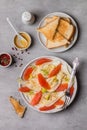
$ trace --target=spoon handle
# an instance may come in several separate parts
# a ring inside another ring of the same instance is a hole
[[[14,27],[11,22],[9,18],[7,16],[6,20],[7,18],[7,21],[12,28],[16,34],[16,35],[20,35],[19,34]]]

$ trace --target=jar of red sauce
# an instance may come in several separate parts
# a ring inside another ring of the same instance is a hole
[[[0,56],[0,66],[7,67],[9,67],[10,66],[12,62],[12,58],[10,54],[8,53],[1,53]]]

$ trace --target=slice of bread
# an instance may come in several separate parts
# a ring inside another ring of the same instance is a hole
[[[53,17],[49,17],[45,18],[45,22],[44,20],[45,24],[48,24],[58,18],[59,19],[61,17],[57,16],[51,16]]]
[[[62,19],[70,23],[71,23],[71,22],[70,18],[66,17],[62,17],[61,19]]]
[[[37,30],[43,34],[48,40],[53,40],[55,34],[59,21],[59,17],[57,17],[57,18],[48,24],[46,24],[46,25],[42,27],[37,29]]]
[[[55,48],[67,45],[69,43],[67,39],[65,39],[58,31],[55,36],[54,40],[47,40],[46,45],[47,48],[52,49],[50,48]]]
[[[18,116],[22,118],[24,115],[26,109],[27,108],[23,106],[18,102],[20,101],[18,101],[14,98],[11,96],[10,95],[9,99],[15,110],[15,111],[18,115]]]
[[[73,37],[75,29],[74,26],[65,20],[64,19],[60,19],[58,28],[57,29],[61,35],[62,34],[67,40],[71,40],[72,36]]]

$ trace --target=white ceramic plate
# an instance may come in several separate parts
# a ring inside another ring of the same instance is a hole
[[[51,56],[41,56],[43,57],[39,57],[29,62],[25,67],[21,73],[20,77],[22,77],[24,70],[30,65],[40,58],[47,58],[60,61],[61,63],[67,65],[70,72],[72,68],[71,69],[70,65],[63,60],[57,57]],[[37,108],[30,105],[29,103],[29,99],[22,93],[20,93],[24,100],[27,104],[29,106],[35,110],[36,110],[43,113],[52,113],[60,111],[64,109],[65,108],[56,108],[51,110],[45,111],[41,111],[37,109]],[[76,95],[77,89],[77,80],[75,76],[74,86],[73,84],[74,88],[74,91],[69,104],[70,105],[73,101]],[[19,82],[19,86],[20,88],[20,84]]]
[[[69,15],[65,13],[61,12],[53,12],[55,13],[51,13],[47,15],[43,18],[39,24],[38,28],[42,27],[44,25],[44,21],[47,17],[58,16],[67,18],[71,18],[70,19],[72,23],[75,27],[76,31],[75,29],[74,39],[73,39],[68,47],[62,47],[50,49],[49,50],[46,46],[46,39],[44,35],[39,32],[37,32],[38,37],[41,44],[48,50],[52,52],[63,52],[71,48],[75,43],[77,39],[78,35],[78,28],[76,23],[74,19]]]

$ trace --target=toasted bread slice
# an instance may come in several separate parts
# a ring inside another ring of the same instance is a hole
[[[65,20],[64,19],[60,19],[59,25],[57,29],[61,35],[62,34],[67,40],[71,40],[72,36],[73,37],[75,29],[74,26]]]
[[[58,16],[54,16],[52,17],[48,17],[45,19],[45,23],[48,24],[58,18],[60,17]]]
[[[15,110],[15,111],[18,115],[18,116],[22,118],[24,115],[26,108],[19,103],[19,101],[18,101],[14,98],[11,96],[10,95],[9,99]]]
[[[71,22],[70,18],[66,17],[62,17],[61,19],[62,19],[70,23],[71,23]]]
[[[43,34],[48,40],[52,40],[53,39],[58,25],[59,19],[59,17],[57,18],[48,24],[47,24],[43,27],[36,29]]]
[[[54,17],[49,17],[45,18],[45,23],[47,24],[51,22],[57,18],[59,18],[64,20],[70,23],[71,23],[71,22],[70,18],[62,17],[56,16],[52,16]]]
[[[49,41],[51,40],[47,40],[46,47],[50,49],[53,48],[64,46],[68,44],[69,43],[67,39],[65,39],[58,31],[55,36],[54,40]]]

